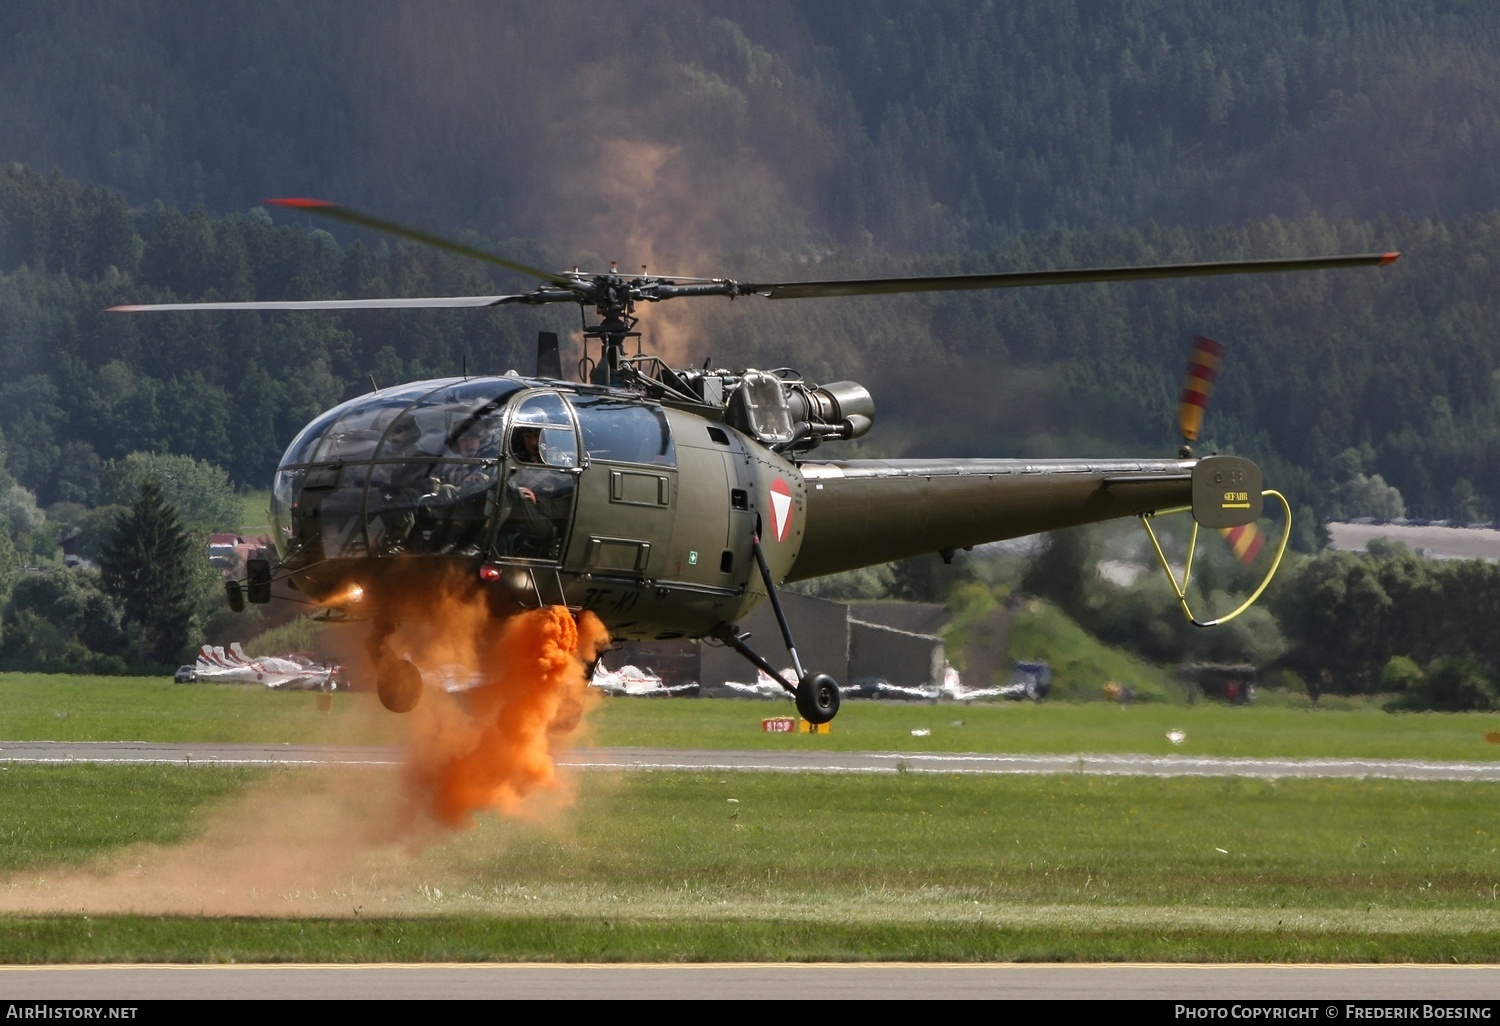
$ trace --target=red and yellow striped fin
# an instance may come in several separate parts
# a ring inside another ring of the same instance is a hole
[[[1265,540],[1264,535],[1254,523],[1220,530],[1235,557],[1245,566],[1251,565],[1263,547]]]
[[[1223,359],[1225,348],[1221,343],[1203,336],[1196,336],[1193,342],[1178,408],[1180,434],[1187,442],[1195,442],[1198,438],[1207,404]]]

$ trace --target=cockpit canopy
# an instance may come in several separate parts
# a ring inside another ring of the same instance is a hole
[[[577,475],[591,461],[675,465],[676,456],[666,416],[659,406],[610,392],[564,393],[550,384],[510,376],[420,382],[350,400],[317,418],[296,437],[284,455],[273,487],[272,514],[276,544],[285,564],[297,570],[327,559],[418,553],[557,561],[562,558],[572,521]]]

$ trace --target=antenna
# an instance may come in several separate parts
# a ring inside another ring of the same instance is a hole
[[[378,394],[380,391],[372,371],[369,376],[373,391]]]

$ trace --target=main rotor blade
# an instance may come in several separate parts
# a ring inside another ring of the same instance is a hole
[[[1401,256],[1396,252],[1345,256],[1153,265],[1109,268],[1036,271],[913,277],[791,282],[766,284],[739,284],[739,292],[758,294],[774,299],[831,297],[895,293],[1005,288],[1026,286],[1148,280],[1181,277],[1284,272],[1389,265]]]
[[[408,227],[323,200],[308,198],[279,198],[265,200],[269,204],[302,211],[419,242],[460,255],[499,266],[560,285],[571,287],[576,284],[575,279],[527,265],[417,229]]]
[[[527,296],[495,296],[363,299],[343,300],[217,302],[121,305],[108,308],[108,312],[222,311],[229,310],[295,311],[421,308],[467,308],[492,306],[527,300]]]

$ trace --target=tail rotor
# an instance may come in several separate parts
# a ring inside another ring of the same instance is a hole
[[[1216,340],[1200,335],[1193,338],[1178,406],[1178,424],[1182,442],[1179,452],[1181,458],[1192,458],[1193,446],[1199,439],[1208,404],[1226,352],[1226,347]],[[1265,543],[1265,535],[1253,523],[1219,530],[1236,559],[1245,567],[1252,565]]]
[[[1179,432],[1184,442],[1178,454],[1183,458],[1191,458],[1192,446],[1198,440],[1209,399],[1222,364],[1225,348],[1223,344],[1204,336],[1196,336],[1193,340],[1178,407]]]

